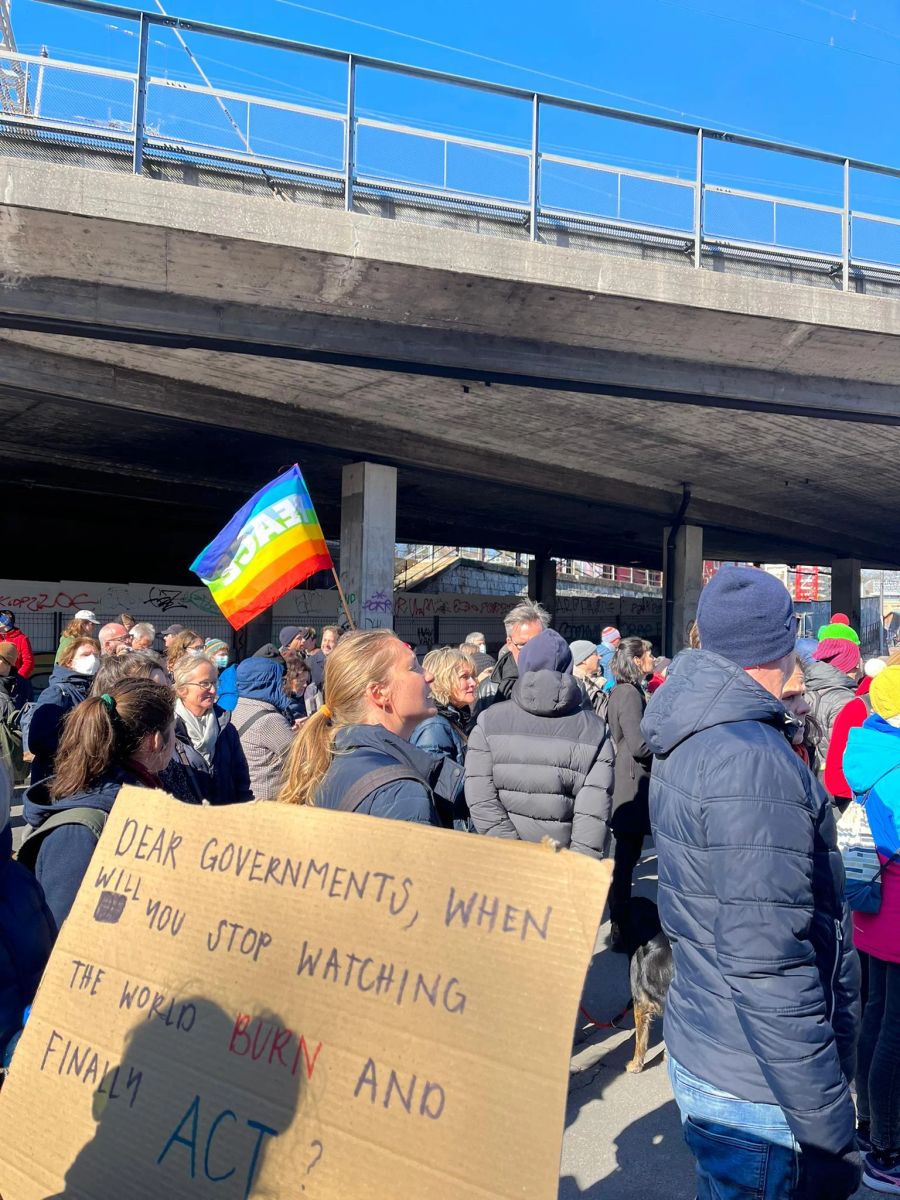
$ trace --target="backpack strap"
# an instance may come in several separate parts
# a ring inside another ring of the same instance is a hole
[[[16,857],[19,862],[34,873],[39,852],[46,836],[55,829],[67,825],[78,825],[89,829],[98,841],[105,826],[108,814],[100,809],[88,807],[77,807],[69,809],[62,809],[53,813],[38,827],[30,832],[23,842]]]
[[[418,783],[430,792],[427,782],[410,767],[398,764],[375,769],[363,775],[346,791],[337,807],[338,811],[349,812],[357,811],[366,798],[380,788],[392,783],[407,779]]]
[[[240,725],[234,724],[235,729],[239,737],[248,731],[252,726],[265,717],[271,715],[269,710],[265,709],[253,714],[245,721]],[[276,714],[278,710],[274,710]]]

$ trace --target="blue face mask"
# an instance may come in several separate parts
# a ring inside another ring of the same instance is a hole
[[[217,655],[214,660],[215,664],[220,671],[228,666],[228,655]]]

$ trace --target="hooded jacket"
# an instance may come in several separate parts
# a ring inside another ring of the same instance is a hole
[[[885,863],[900,847],[900,730],[874,713],[858,728],[851,729],[843,762],[844,774],[851,790],[865,800],[866,813],[881,861]],[[880,911],[875,914],[852,913],[853,937],[857,948],[884,961],[900,963],[900,861],[885,866],[881,874],[882,896]]]
[[[858,1015],[859,965],[852,943],[849,915],[843,900],[844,876],[830,800],[786,740],[784,706],[738,666],[711,652],[691,649],[675,658],[664,686],[650,699],[641,729],[656,757],[650,784],[650,814],[658,852],[660,918],[673,947],[675,971],[665,1011],[665,1039],[672,1056],[700,1078],[746,1101],[779,1104],[798,1142],[837,1155],[854,1137],[855,1115],[848,1084],[854,1073]]]
[[[272,659],[254,657],[240,663],[236,672],[238,699],[233,714],[232,721],[247,761],[252,797],[256,800],[275,800],[280,787],[284,763],[295,736],[293,725],[279,709],[284,697],[282,686],[285,669],[283,664]]]
[[[12,1044],[22,1027],[24,1012],[33,999],[53,944],[55,927],[39,884],[31,872],[12,860],[11,791],[8,778],[0,779],[0,1064],[7,1065]]]
[[[61,736],[64,720],[68,713],[88,696],[93,683],[94,676],[79,673],[68,667],[58,665],[53,668],[48,685],[22,719],[23,749],[35,756],[31,766],[31,784],[39,783],[53,773],[55,757]]]
[[[30,641],[26,634],[19,627],[14,626],[8,629],[0,630],[0,642],[6,641],[12,643],[17,648],[17,659],[15,666],[20,676],[24,679],[29,679],[34,670],[34,656]]]
[[[613,783],[613,749],[602,720],[587,706],[577,681],[568,673],[538,669],[518,678],[509,703],[495,704],[482,714],[469,737],[466,760],[466,798],[474,825],[480,833],[535,842],[547,836],[570,848],[597,858],[603,858],[611,810]]]
[[[443,757],[424,752],[380,725],[343,726],[336,734],[334,758],[317,791],[316,806],[337,809],[348,790],[367,773],[391,766],[408,767],[421,778],[421,783],[411,779],[404,779],[379,787],[366,797],[356,811],[374,816],[440,826],[433,795],[452,804],[457,797],[462,777],[462,769]]]
[[[54,923],[54,935],[61,927],[70,910],[81,883],[88,869],[97,841],[91,830],[81,824],[61,825],[46,834],[38,852],[35,867],[35,875],[42,889]],[[84,807],[98,809],[109,815],[121,787],[125,784],[146,787],[145,778],[124,767],[115,767],[90,789],[59,800],[52,800],[45,781],[32,786],[25,793],[24,816],[29,825],[37,830],[50,815],[62,810]]]
[[[856,685],[850,677],[829,663],[813,660],[804,669],[806,686],[805,693],[811,709],[811,715],[820,732],[816,747],[820,763],[824,765],[827,759],[833,728],[838,715],[846,705],[855,698]]]

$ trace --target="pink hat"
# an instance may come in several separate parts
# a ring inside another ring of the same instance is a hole
[[[859,666],[860,660],[860,649],[855,643],[843,638],[827,638],[820,642],[813,654],[814,660],[828,663],[843,673],[848,674]]]
[[[620,640],[621,635],[618,629],[609,625],[602,630],[601,641],[610,645]]]

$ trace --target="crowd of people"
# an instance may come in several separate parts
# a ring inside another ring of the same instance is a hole
[[[544,840],[614,864],[609,901],[612,951],[623,950],[634,875],[651,832],[658,857],[660,916],[675,958],[665,1022],[670,1080],[697,1169],[699,1197],[847,1199],[863,1178],[875,1190],[900,1193],[900,818],[900,659],[862,661],[859,637],[840,612],[811,639],[798,641],[791,597],[774,577],[754,568],[725,567],[705,587],[687,648],[673,661],[653,657],[651,643],[607,627],[599,641],[564,642],[542,605],[525,600],[509,611],[497,660],[480,632],[420,656],[388,629],[355,632],[290,626],[248,658],[233,664],[227,644],[174,624],[158,633],[126,615],[101,627],[94,613],[81,610],[63,632],[49,684],[31,705],[25,698],[34,660],[7,613],[0,612],[0,703],[23,710],[21,758],[31,775],[23,806],[30,831],[13,863],[8,828],[10,773],[0,778],[5,906],[17,926],[0,961],[0,1054],[8,1061],[53,939],[68,913],[121,785],[164,789],[187,804],[271,802],[336,809],[522,841]],[[836,824],[862,803],[871,831],[875,869],[866,891],[868,907],[849,910]],[[33,938],[24,934],[23,907],[34,925]]]

